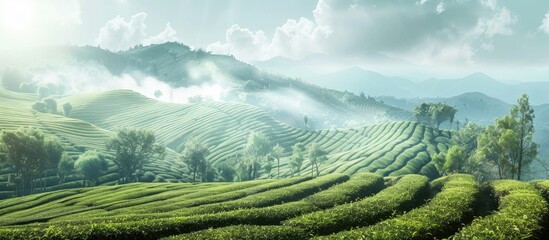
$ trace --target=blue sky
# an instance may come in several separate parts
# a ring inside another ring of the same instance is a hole
[[[67,44],[92,45],[114,50],[124,50],[136,44],[152,44],[167,41],[175,41],[221,54],[231,54],[244,61],[256,61],[279,57],[299,59],[316,54],[324,54],[335,58],[358,59],[375,62],[375,56],[394,60],[409,68],[434,69],[469,72],[485,71],[497,74],[498,70],[514,71],[518,77],[527,69],[532,78],[544,78],[549,72],[545,66],[549,63],[549,0],[391,0],[288,0],[266,1],[244,0],[179,0],[157,1],[106,0],[90,1],[66,0],[35,1],[25,0],[0,0],[0,45],[2,49],[21,48],[44,45]]]

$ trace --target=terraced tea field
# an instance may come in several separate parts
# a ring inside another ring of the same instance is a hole
[[[190,182],[187,166],[181,161],[178,153],[185,142],[191,136],[203,141],[210,149],[209,161],[215,166],[228,161],[235,161],[234,157],[243,150],[248,134],[252,131],[258,131],[265,134],[273,145],[277,143],[285,148],[285,153],[281,160],[280,172],[282,177],[291,177],[290,163],[291,146],[299,142],[305,144],[318,143],[320,148],[328,152],[328,160],[320,166],[320,174],[337,173],[354,174],[360,172],[371,172],[386,176],[395,176],[413,173],[418,173],[434,178],[439,175],[431,161],[431,155],[446,149],[450,138],[450,132],[437,130],[412,122],[391,122],[354,129],[335,129],[312,131],[295,128],[273,119],[262,110],[251,105],[233,103],[211,102],[192,104],[172,104],[157,101],[128,90],[121,90],[77,95],[57,100],[58,104],[71,103],[74,107],[70,117],[36,112],[30,109],[36,98],[34,94],[17,93],[0,89],[0,129],[13,129],[23,126],[38,127],[47,134],[57,137],[62,143],[66,151],[74,158],[89,148],[105,152],[105,143],[117,127],[124,126],[152,129],[161,142],[169,148],[166,159],[150,163],[144,168],[147,178],[141,180],[159,182]],[[46,171],[47,191],[81,186],[81,177],[75,174],[68,176],[65,183],[61,186],[54,170]],[[7,185],[10,169],[1,169],[0,174],[0,198],[5,198],[11,194],[13,188]],[[112,165],[106,174],[98,180],[98,184],[109,185],[113,184],[117,181],[116,167]],[[299,175],[308,175],[311,171],[310,162],[306,159]],[[275,177],[262,171],[259,178],[264,179]]]
[[[511,180],[501,180],[481,185],[470,175],[451,175],[431,181],[425,176],[411,174],[399,177],[384,177],[369,173],[350,175],[335,173],[316,178],[302,177],[274,180],[261,180],[233,183],[144,183],[63,190],[0,201],[0,239],[442,239],[542,239],[547,230],[545,221],[549,213],[547,204],[549,188],[549,180],[530,183]]]
[[[436,130],[413,122],[392,122],[355,129],[337,129],[310,131],[294,128],[273,119],[260,109],[250,105],[231,103],[214,102],[182,105],[158,102],[131,91],[120,90],[103,93],[81,95],[61,100],[73,104],[74,108],[72,116],[109,130],[122,125],[153,129],[167,146],[178,151],[189,136],[196,137],[211,148],[210,161],[216,164],[226,161],[243,149],[249,132],[258,131],[267,135],[272,143],[278,143],[286,149],[286,156],[281,161],[281,176],[290,176],[289,158],[291,146],[298,142],[305,144],[318,143],[322,149],[329,153],[329,161],[321,167],[321,173],[340,172],[350,174],[358,172],[373,172],[383,175],[400,175],[410,173],[419,173],[434,177],[438,176],[436,170],[430,162],[430,155],[446,149],[450,136],[449,132]],[[306,160],[302,172],[310,172],[310,165]]]

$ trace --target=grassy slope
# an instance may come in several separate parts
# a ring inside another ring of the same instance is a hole
[[[534,238],[543,227],[541,219],[549,213],[542,192],[546,192],[547,181],[531,184],[511,180],[494,182],[490,185],[495,194],[490,196],[499,201],[499,208],[491,215],[483,217],[478,215],[478,205],[474,204],[480,197],[477,193],[478,185],[471,175],[452,175],[431,182],[431,188],[426,191],[422,186],[426,182],[415,176],[392,179],[384,188],[380,176],[366,175],[349,177],[341,174],[330,174],[315,179],[295,178],[280,180],[262,180],[234,183],[141,183],[113,186],[104,186],[56,191],[0,201],[0,239],[103,239],[107,238],[126,239],[153,239],[185,233],[194,232],[190,235],[182,235],[176,239],[217,237],[242,235],[247,239],[257,239],[262,236],[270,236],[270,240],[283,237],[281,225],[289,225],[283,220],[312,212],[319,214],[330,213],[331,218],[318,219],[327,227],[345,217],[344,210],[357,204],[374,212],[382,201],[398,201],[400,196],[387,193],[397,188],[408,194],[416,195],[417,204],[409,205],[415,209],[407,212],[397,211],[379,218],[366,215],[367,221],[354,220],[361,228],[340,232],[342,228],[332,228],[340,233],[331,237],[348,234],[356,234],[353,238],[370,238],[375,234],[377,239],[429,239],[435,236],[458,238],[465,236],[469,238],[492,235],[494,227],[513,231],[513,239]],[[300,224],[292,224],[286,228],[294,233],[291,239],[306,239],[317,235]],[[160,206],[168,202],[194,202],[188,207],[165,210],[159,213],[148,211],[153,205]],[[236,198],[229,193],[238,188],[249,193]],[[253,231],[257,226],[237,226],[242,224],[265,225],[260,232]],[[533,199],[527,204],[519,204],[521,197],[527,196]],[[491,218],[497,218],[501,214],[506,214],[506,218],[499,221],[489,222]],[[357,192],[351,185],[361,188],[365,193]],[[478,225],[489,223],[494,226],[483,228]],[[431,198],[421,206],[424,198]],[[94,215],[99,210],[103,211],[101,215]],[[335,204],[325,205],[328,200]],[[349,203],[356,198],[358,203]],[[265,191],[254,191],[260,187]],[[534,186],[543,190],[537,192]],[[387,189],[379,192],[379,187]],[[376,231],[382,227],[386,231]]]
[[[273,144],[278,143],[286,149],[287,156],[281,160],[281,176],[290,176],[289,157],[292,145],[298,142],[309,144],[315,142],[319,143],[322,149],[328,151],[330,160],[322,166],[321,173],[340,172],[351,174],[363,171],[374,172],[383,175],[399,175],[409,173],[421,173],[431,176],[436,176],[436,171],[430,163],[430,154],[440,151],[448,140],[449,133],[432,129],[412,122],[394,122],[353,129],[337,129],[310,131],[294,128],[273,119],[260,109],[251,105],[230,103],[214,102],[182,105],[159,102],[127,90],[118,90],[101,93],[84,94],[64,99],[60,102],[70,102],[74,107],[72,117],[80,119],[109,130],[113,130],[118,126],[130,126],[153,129],[166,145],[175,150],[180,150],[186,138],[193,136],[205,142],[211,149],[210,160],[216,165],[230,159],[241,150],[246,141],[248,133],[253,130],[265,133]],[[306,174],[310,172],[310,165],[306,160],[302,171]]]
[[[26,127],[30,126],[39,128],[48,135],[52,135],[59,139],[68,153],[75,159],[84,151],[90,149],[96,149],[100,151],[105,151],[105,142],[112,136],[112,132],[78,119],[64,117],[59,115],[39,113],[31,110],[31,105],[35,102],[36,96],[32,94],[24,94],[11,92],[0,88],[0,129],[16,129],[20,127]],[[178,163],[178,155],[173,151],[168,149],[168,153],[165,160],[156,162],[148,166],[146,170],[150,171],[157,176],[172,181],[186,180],[186,175],[181,169],[185,166]],[[0,195],[11,194],[11,189],[6,186],[10,170],[6,168],[0,170]],[[116,180],[116,169],[114,165],[111,165],[106,175],[99,179],[100,184],[114,183]],[[55,171],[48,171],[48,186],[47,190],[54,190],[60,188]],[[63,188],[81,186],[80,176],[74,175],[69,176],[64,184]]]

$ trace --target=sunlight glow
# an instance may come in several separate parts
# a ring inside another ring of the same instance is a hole
[[[3,17],[2,21],[4,26],[8,29],[12,31],[19,32],[24,32],[29,31],[33,20],[33,15],[32,2],[24,0],[18,0],[16,1],[2,1],[2,5]]]

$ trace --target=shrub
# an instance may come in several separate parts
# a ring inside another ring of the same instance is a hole
[[[360,201],[342,205],[323,211],[315,212],[291,219],[284,222],[285,225],[302,228],[315,234],[327,234],[360,226],[364,226],[378,222],[380,220],[390,217],[396,213],[408,210],[421,202],[426,197],[429,186],[428,178],[418,175],[406,175],[399,180],[395,185],[388,188],[371,197],[364,199]]]
[[[499,203],[499,210],[495,213],[482,218],[475,219],[471,225],[465,227],[459,232],[450,238],[452,239],[469,239],[473,238],[480,239],[532,239],[542,229],[541,224],[548,211],[547,202],[541,197],[540,192],[531,185],[527,183],[514,180],[500,180],[495,181],[491,184],[494,190],[494,193]]]
[[[418,239],[422,239],[426,236],[434,238],[444,238],[454,231],[458,229],[462,222],[467,222],[468,219],[472,218],[474,213],[473,206],[479,192],[479,186],[471,175],[456,174],[444,178],[444,185],[441,191],[432,200],[422,207],[410,211],[398,217],[384,221],[368,227],[346,231],[318,239]]]
[[[203,239],[214,240],[239,239],[245,240],[247,239],[252,240],[291,240],[308,239],[304,231],[298,228],[283,226],[264,226],[242,225],[234,226],[214,229],[210,229],[187,234],[185,234],[161,239],[164,240],[183,240],[187,239],[192,240],[199,240]]]

